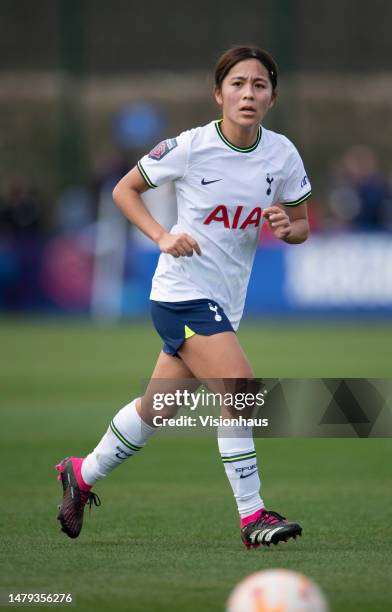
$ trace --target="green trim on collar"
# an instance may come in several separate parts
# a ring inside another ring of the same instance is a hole
[[[220,123],[224,120],[222,119],[214,121],[216,130],[219,136],[224,143],[233,150],[244,153],[252,152],[256,149],[260,142],[262,134],[262,128],[260,124],[259,127],[257,138],[255,143],[250,147],[244,148],[238,147],[231,143],[223,134],[220,127]]]

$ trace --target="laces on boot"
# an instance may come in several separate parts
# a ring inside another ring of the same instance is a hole
[[[89,506],[89,507],[90,512],[93,504],[97,507],[101,506],[101,501],[98,495],[97,494],[90,491],[87,492],[81,491],[81,497],[82,507],[84,507],[88,502]]]
[[[263,511],[258,520],[257,523],[272,524],[270,525],[275,524],[285,520],[287,519],[278,513],[273,511]]]

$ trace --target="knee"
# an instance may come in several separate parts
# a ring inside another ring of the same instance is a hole
[[[139,407],[137,408],[140,416],[149,420],[151,420],[154,416],[158,415],[164,418],[170,418],[176,415],[178,409],[178,405],[170,405],[165,402],[165,393],[154,393],[152,394],[146,394],[139,399]]]
[[[261,380],[253,377],[247,378],[234,378],[228,381],[228,386],[226,386],[226,392],[230,394],[232,398],[232,403],[230,406],[226,406],[223,411],[228,413],[232,416],[238,416],[239,412],[245,418],[251,417],[254,411],[259,405],[259,394],[263,386]]]
[[[254,377],[253,372],[243,372],[244,375],[238,376],[238,375],[222,379],[223,386],[228,392],[235,393],[257,393],[260,389],[262,385],[261,380]]]

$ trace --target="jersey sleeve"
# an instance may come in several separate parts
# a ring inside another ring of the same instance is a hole
[[[309,198],[311,194],[311,185],[309,180],[302,160],[296,148],[292,145],[290,153],[288,157],[286,171],[286,178],[283,184],[280,194],[279,202],[287,206],[295,206],[301,204]]]
[[[187,168],[190,149],[190,131],[181,133],[178,137],[165,140],[156,145],[152,150],[138,161],[137,166],[147,184],[151,188],[155,188],[166,182],[175,180],[184,176]]]

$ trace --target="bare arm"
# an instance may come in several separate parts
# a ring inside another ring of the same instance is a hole
[[[263,216],[266,220],[271,230],[277,238],[291,244],[298,244],[303,242],[308,238],[309,232],[309,226],[307,212],[307,204],[303,203],[296,206],[289,206],[285,207],[281,205],[275,205],[263,210]]]
[[[192,256],[194,251],[201,255],[200,247],[192,237],[185,233],[172,235],[163,228],[153,217],[147,209],[140,195],[149,189],[137,167],[135,167],[118,182],[113,191],[113,200],[129,221],[137,227],[147,236],[157,244],[162,252],[170,254],[175,257],[186,256]]]

